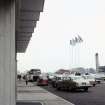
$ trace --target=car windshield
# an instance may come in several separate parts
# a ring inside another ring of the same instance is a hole
[[[62,77],[58,77],[55,79],[60,80],[62,79]]]

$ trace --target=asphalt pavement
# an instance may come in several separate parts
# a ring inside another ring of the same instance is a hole
[[[43,88],[50,92],[52,92],[52,93],[65,99],[70,102],[74,103],[76,105],[105,105],[105,84],[103,83],[104,84],[100,84],[96,85],[96,87],[89,88],[89,91],[87,92],[85,92],[81,90],[76,91],[72,92],[64,91],[59,91],[54,88],[50,85],[48,86],[44,86]]]

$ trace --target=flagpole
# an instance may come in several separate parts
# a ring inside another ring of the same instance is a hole
[[[77,67],[77,44],[75,47],[75,67]]]
[[[74,57],[73,50],[73,45],[70,47],[72,47],[72,66],[73,68],[74,60],[73,59],[74,59],[73,55]]]
[[[79,66],[80,60],[80,51],[79,44],[83,42],[83,40],[79,35],[73,39],[73,37],[71,41],[70,39],[71,50],[72,50],[71,56],[73,57],[71,57],[72,61],[72,65],[73,67],[76,66],[74,65]],[[74,48],[76,44],[78,44],[77,48]]]
[[[78,66],[79,66],[80,55],[80,51],[79,46],[80,46],[79,43],[77,47],[78,52],[77,56],[78,54],[78,60],[77,58],[78,62],[77,60]]]
[[[75,44],[75,40],[73,38],[71,41],[70,39],[71,51],[71,63],[72,67],[74,67],[75,59],[74,60],[75,56],[75,50],[74,52],[75,48],[74,50]]]

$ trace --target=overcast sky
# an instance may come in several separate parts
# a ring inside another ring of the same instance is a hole
[[[99,53],[99,57],[100,65],[105,65],[105,14],[105,0],[45,0],[44,11],[40,16],[40,20],[37,24],[37,27],[36,27],[31,40],[27,49],[26,53],[22,54],[18,54],[17,58],[18,60],[18,70],[23,72],[32,68],[39,68],[44,72],[53,72],[61,68],[68,69],[76,67],[84,67],[86,68],[91,67],[95,68],[95,53],[97,52]],[[70,46],[69,41],[73,38],[79,34],[82,37],[83,41],[82,43],[78,44],[74,47]]]

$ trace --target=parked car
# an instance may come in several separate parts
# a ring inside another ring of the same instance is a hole
[[[64,75],[55,75],[52,80],[51,85],[52,83],[52,87],[56,88],[56,85],[57,81],[61,81],[63,76]]]
[[[56,82],[56,87],[58,90],[63,89],[71,90],[80,89],[84,89],[84,91],[88,91],[88,88],[91,87],[92,87],[92,86],[89,81],[85,79],[81,76],[70,75],[69,77],[63,77],[63,79],[59,81]]]
[[[97,73],[95,76],[95,81],[98,83],[102,83],[100,82],[105,81],[105,74],[103,73]]]
[[[51,84],[54,77],[53,75],[48,75],[48,80],[49,84]]]
[[[40,86],[47,86],[48,84],[48,80],[47,76],[40,75],[38,79],[37,80],[37,85]]]
[[[83,75],[82,77],[90,82],[91,85],[95,86],[96,84],[95,78],[91,75]]]

